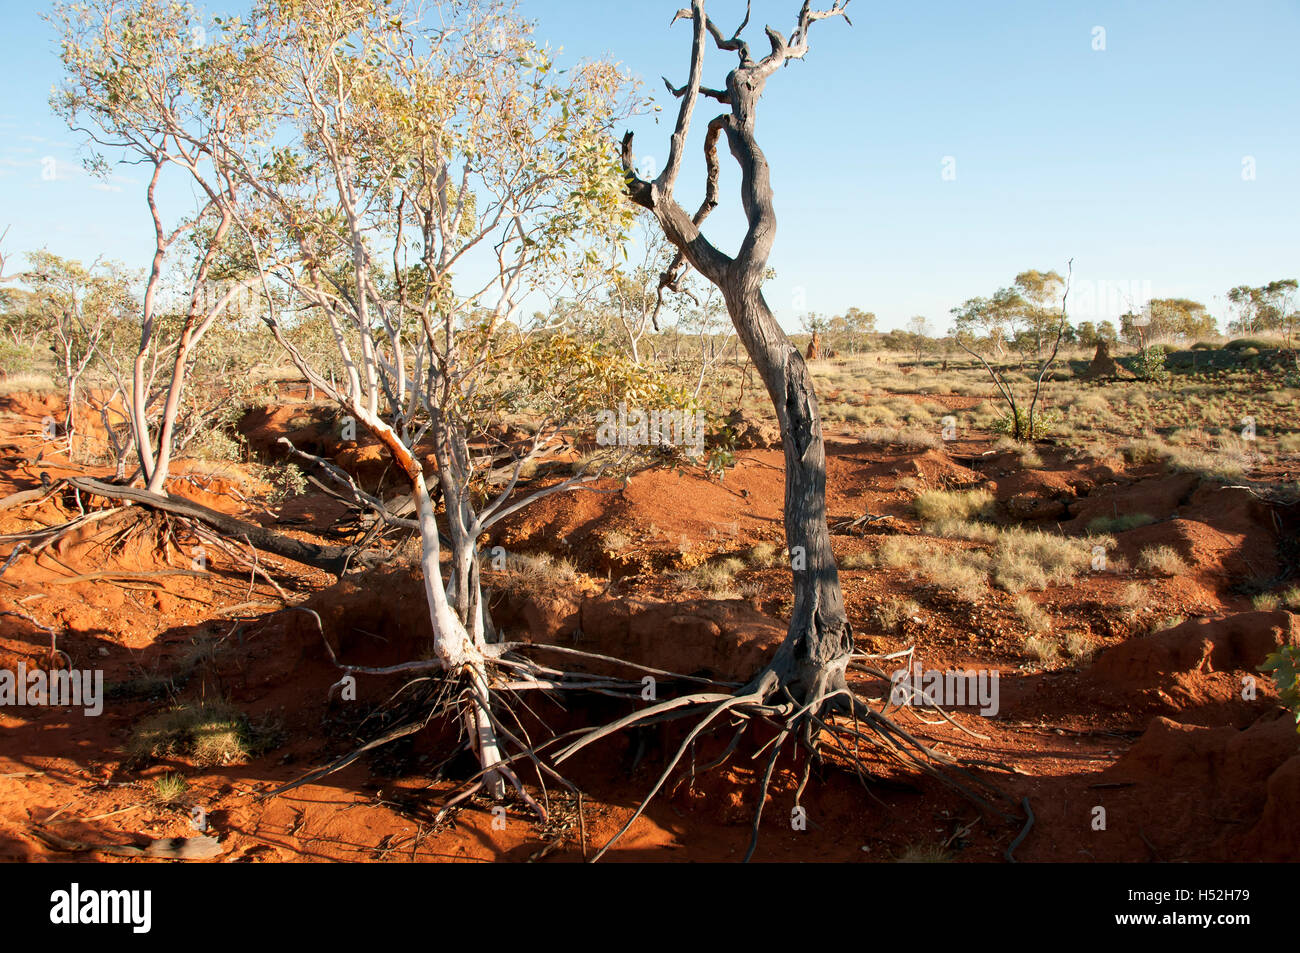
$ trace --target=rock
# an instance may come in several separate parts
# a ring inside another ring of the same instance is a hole
[[[758,418],[747,415],[742,410],[738,409],[731,412],[725,420],[726,427],[734,437],[732,444],[735,449],[762,449],[779,448],[781,444],[780,432],[778,427]]]

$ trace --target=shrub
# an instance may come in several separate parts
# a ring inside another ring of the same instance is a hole
[[[1008,411],[993,421],[992,428],[996,433],[1015,436],[1018,430],[1020,440],[1041,439],[1051,435],[1062,423],[1063,418],[1060,412],[1054,409],[1039,407],[1034,412],[1032,431],[1030,426],[1028,408],[1017,408],[1014,416]]]
[[[1297,725],[1297,731],[1300,732],[1300,669],[1300,648],[1288,645],[1269,655],[1257,670],[1264,672],[1272,672],[1281,703],[1293,712]]]
[[[1257,354],[1260,351],[1273,349],[1275,345],[1271,342],[1267,340],[1256,338],[1238,338],[1230,341],[1224,345],[1224,349],[1232,351],[1236,351],[1255,350]]]
[[[1134,367],[1135,372],[1140,379],[1152,382],[1162,382],[1169,379],[1170,373],[1167,367],[1168,354],[1165,348],[1159,345],[1153,345],[1140,352],[1136,359]]]

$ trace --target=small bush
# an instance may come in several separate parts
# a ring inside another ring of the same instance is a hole
[[[1259,672],[1272,672],[1281,703],[1293,712],[1297,725],[1297,731],[1300,732],[1300,648],[1288,645],[1269,655],[1259,667]]]
[[[1271,342],[1267,340],[1256,338],[1240,338],[1229,341],[1223,348],[1230,351],[1236,351],[1255,350],[1256,352],[1273,349],[1275,345]]]
[[[997,433],[1013,436],[1019,431],[1019,439],[1026,440],[1042,439],[1053,434],[1062,422],[1063,418],[1060,412],[1054,409],[1040,407],[1035,410],[1031,429],[1028,408],[1018,408],[1013,416],[1009,411],[1005,413],[993,422],[992,429]]]
[[[1134,368],[1135,372],[1140,379],[1151,382],[1163,382],[1169,379],[1170,375],[1167,365],[1168,354],[1165,348],[1159,345],[1154,345],[1143,350],[1136,358]]]

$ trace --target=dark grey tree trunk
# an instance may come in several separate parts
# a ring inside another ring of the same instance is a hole
[[[785,457],[784,524],[793,572],[795,600],[787,635],[772,666],[782,681],[798,698],[811,698],[841,685],[845,661],[853,649],[852,630],[845,613],[837,569],[830,542],[825,505],[826,472],[824,442],[818,404],[804,357],[779,327],[760,291],[755,290],[727,298],[730,315],[768,390],[779,421]]]
[[[812,11],[806,2],[790,40],[768,27],[771,53],[755,61],[738,29],[729,39],[706,17],[703,0],[693,0],[692,9],[676,16],[692,20],[694,31],[690,79],[685,87],[670,90],[682,100],[666,167],[653,183],[640,179],[634,172],[631,134],[623,141],[623,161],[630,198],[653,213],[679,254],[661,278],[662,286],[673,286],[688,265],[720,288],[738,336],[766,386],[780,424],[785,456],[785,533],[792,560],[795,601],[787,635],[769,669],[796,698],[814,699],[843,684],[843,674],[853,646],[852,631],[845,612],[825,512],[825,450],[817,401],[805,360],[774,318],[761,290],[777,226],[768,163],[755,138],[756,109],[768,77],[790,60],[803,58],[812,21],[844,14],[839,2],[829,11]],[[742,173],[741,200],[748,222],[747,233],[735,258],[718,251],[700,232],[700,226],[718,203],[718,140],[723,133]],[[705,200],[692,217],[673,199],[672,190],[678,174],[694,107],[702,95],[731,108],[709,122],[705,143],[707,183]],[[701,87],[706,33],[719,49],[738,54],[740,65],[729,73],[723,91]]]

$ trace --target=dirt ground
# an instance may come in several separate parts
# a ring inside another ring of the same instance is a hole
[[[910,505],[915,488],[989,488],[1003,517],[1068,536],[1100,515],[1148,514],[1155,522],[1115,533],[1119,566],[1027,593],[1061,634],[1088,651],[1047,660],[1026,649],[1027,628],[1011,594],[992,588],[974,603],[907,569],[843,568],[843,591],[860,650],[881,656],[911,647],[923,668],[998,671],[1001,707],[993,718],[959,707],[947,722],[931,710],[899,709],[901,723],[1032,809],[1033,824],[983,811],[955,792],[871,754],[866,780],[827,763],[801,798],[807,824],[791,824],[798,772],[779,764],[755,857],[761,861],[1005,860],[1074,861],[1289,860],[1300,854],[1300,747],[1294,722],[1257,666],[1280,644],[1300,641],[1293,614],[1253,608],[1250,584],[1292,573],[1297,515],[1250,492],[1118,458],[1087,459],[1040,445],[1041,467],[1024,468],[981,436],[922,451],[874,445],[833,429],[828,441],[828,510],[833,524],[869,514],[876,519],[832,537],[842,564],[894,537],[925,534]],[[269,799],[261,796],[383,731],[374,709],[405,684],[401,677],[362,677],[355,703],[330,692],[340,677],[305,606],[317,612],[337,656],[353,665],[384,665],[420,657],[430,629],[417,572],[400,561],[342,579],[239,546],[206,545],[163,516],[60,490],[0,508],[0,534],[26,533],[88,514],[91,519],[45,548],[0,544],[0,667],[103,669],[106,699],[98,717],[70,708],[0,707],[0,858],[11,861],[82,860],[148,862],[87,848],[195,835],[197,822],[221,840],[220,861],[578,861],[615,834],[651,787],[682,730],[670,724],[589,747],[568,776],[585,792],[581,802],[552,788],[546,825],[523,804],[469,801],[440,817],[441,803],[474,766],[445,758],[447,739],[431,728],[364,755],[332,775]],[[790,603],[788,569],[750,562],[736,576],[739,592],[693,591],[674,574],[782,540],[782,451],[742,449],[722,482],[697,469],[652,471],[588,491],[556,495],[498,525],[492,542],[508,551],[566,558],[581,572],[571,587],[499,588],[492,611],[510,637],[585,649],[671,670],[736,680],[751,674],[780,640]],[[676,776],[606,859],[722,862],[745,855],[763,761],[756,747],[738,750],[720,769]],[[331,539],[346,511],[317,491],[268,504],[265,486],[237,466],[224,473],[181,461],[169,491],[302,538]],[[181,702],[233,705],[266,743],[247,757],[212,764],[184,753],[140,758],[131,745],[143,722]],[[50,485],[65,475],[109,475],[103,467],[74,464],[43,437],[41,420],[60,408],[53,395],[0,396],[0,498]],[[330,445],[327,420],[289,402],[250,413],[243,430],[255,451],[285,434],[373,482],[385,476],[370,447]],[[627,712],[626,701],[569,697],[531,701],[523,725],[560,731]],[[1167,576],[1131,567],[1152,546],[1173,548],[1190,570]],[[725,748],[726,732],[699,744],[700,769]],[[970,547],[970,542],[926,536],[937,552]],[[184,791],[165,798],[163,777],[180,774]],[[863,674],[861,691],[878,696],[889,686]],[[911,600],[910,615],[881,612],[899,599]]]

